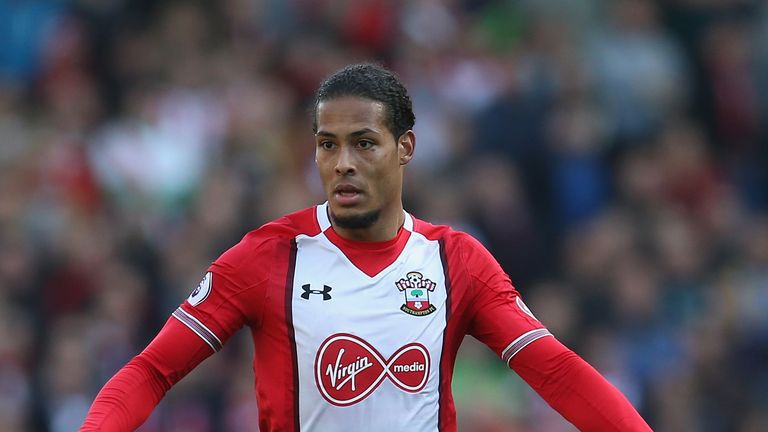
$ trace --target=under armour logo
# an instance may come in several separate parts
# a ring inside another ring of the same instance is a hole
[[[324,284],[322,290],[316,290],[310,289],[310,284],[303,284],[302,288],[304,292],[301,295],[302,299],[309,300],[311,294],[323,294],[323,301],[331,300],[331,296],[329,293],[333,288]]]

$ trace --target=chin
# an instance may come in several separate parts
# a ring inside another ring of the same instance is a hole
[[[374,224],[379,218],[381,212],[380,209],[376,209],[367,211],[363,210],[343,209],[340,212],[332,208],[330,210],[330,218],[338,227],[349,229],[361,229],[368,228]]]

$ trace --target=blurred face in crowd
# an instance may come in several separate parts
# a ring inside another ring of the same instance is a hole
[[[353,239],[373,241],[381,241],[393,238],[402,222],[402,193],[404,165],[412,159],[416,138],[411,130],[396,138],[386,125],[387,109],[383,103],[369,99],[351,96],[344,96],[320,102],[317,106],[316,161],[328,200],[331,220],[334,226],[343,236]]]

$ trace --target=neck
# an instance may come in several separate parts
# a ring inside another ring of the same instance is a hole
[[[405,219],[402,204],[401,204],[392,209],[383,209],[378,219],[370,227],[356,229],[344,228],[337,225],[329,213],[329,218],[334,231],[343,238],[354,241],[377,242],[387,241],[395,238]]]

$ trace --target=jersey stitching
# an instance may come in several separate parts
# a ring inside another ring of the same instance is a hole
[[[222,327],[212,314],[217,311],[223,306],[225,302],[233,306],[241,315],[244,319],[243,321],[249,325],[254,324],[250,316],[243,311],[233,299],[255,288],[262,286],[270,280],[272,270],[274,264],[273,260],[268,260],[269,269],[265,272],[266,276],[262,279],[246,287],[242,288],[230,278],[218,271],[211,270],[212,273],[225,279],[231,284],[240,289],[230,294],[222,297],[222,302],[213,309],[210,318],[220,327]],[[285,239],[283,238],[276,238],[265,241],[258,248],[264,247],[264,243],[271,243],[268,247],[272,248],[272,253],[266,255],[273,255],[278,241]],[[266,292],[261,300],[262,307],[258,319],[260,324],[263,313],[263,306],[266,301]]]
[[[443,375],[442,364],[445,360],[448,329],[452,303],[451,300],[451,283],[449,275],[448,257],[446,251],[445,238],[441,237],[438,241],[439,245],[441,264],[443,268],[444,278],[444,285],[446,294],[445,307],[445,325],[443,329],[443,338],[441,346],[440,364],[437,365],[438,369],[438,431],[442,431],[445,426],[443,423],[443,413],[444,409],[443,405],[448,402],[443,402],[444,398],[448,397],[444,394],[446,391],[443,387]]]
[[[248,325],[252,325],[253,324],[250,316],[243,311],[234,299],[254,289],[264,285],[269,280],[269,276],[267,276],[262,279],[244,288],[241,288],[234,292],[226,296],[222,296],[222,302],[214,308],[210,317],[217,325],[221,326],[212,314],[221,308],[225,303],[234,307],[240,314]],[[211,272],[215,275],[227,280],[231,284],[239,288],[239,285],[230,278],[213,269]],[[272,268],[270,264],[270,273]],[[259,320],[262,316],[258,316]]]
[[[293,394],[292,394],[294,425],[295,432],[299,432],[301,425],[300,421],[299,394],[300,385],[299,380],[297,345],[295,335],[295,329],[293,319],[293,307],[292,303],[293,297],[293,289],[295,281],[296,265],[298,246],[297,238],[293,238],[290,243],[290,248],[288,266],[285,284],[285,317],[291,353]]]

